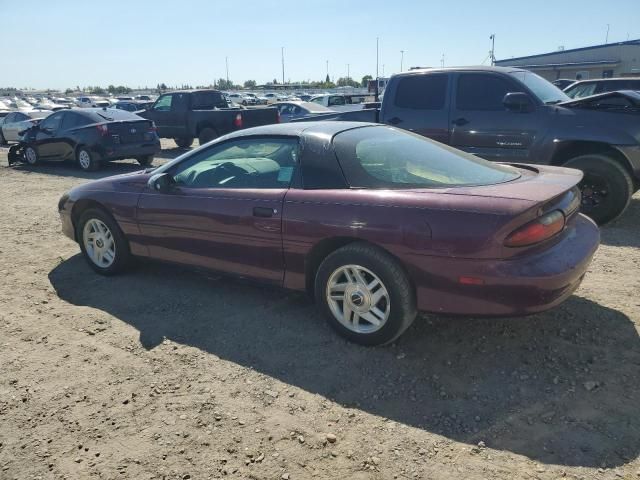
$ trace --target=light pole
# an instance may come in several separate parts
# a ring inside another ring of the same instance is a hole
[[[347,64],[347,81],[349,81],[350,77],[350,64]]]
[[[491,65],[494,66],[495,64],[494,46],[495,44],[495,34],[492,34],[490,37],[492,43],[490,55],[491,59]]]
[[[285,72],[284,53],[284,47],[281,47],[281,51],[282,67],[282,83],[284,86],[285,82]]]
[[[329,78],[329,61],[327,58],[326,63],[326,78]]]
[[[227,87],[228,89],[229,81],[229,74],[228,61],[228,57],[229,56],[225,57],[226,69],[226,73]]]
[[[605,44],[607,44],[608,43],[608,39],[610,26],[611,25],[607,24],[607,28],[606,35]]]
[[[403,70],[403,62],[404,50],[400,50],[401,56],[400,67],[400,71],[402,74]]]

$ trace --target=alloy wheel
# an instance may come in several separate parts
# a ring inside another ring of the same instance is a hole
[[[28,164],[33,165],[37,162],[37,154],[34,148],[32,147],[28,147],[25,151],[24,155],[26,160]]]
[[[85,150],[81,150],[78,155],[78,161],[82,169],[89,169],[89,168],[91,164],[91,158],[89,153]]]
[[[107,268],[111,266],[115,260],[116,256],[116,248],[114,239],[112,233],[105,223],[98,219],[93,218],[86,221],[83,231],[83,242],[87,255],[95,265],[101,268]]]

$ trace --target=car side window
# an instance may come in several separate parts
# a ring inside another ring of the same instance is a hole
[[[344,105],[345,105],[345,101],[344,97],[338,96],[334,96],[336,97],[330,97],[329,102],[328,101],[329,106]]]
[[[72,112],[67,112],[62,121],[62,129],[67,130],[86,125],[88,125],[91,121],[83,116]]]
[[[459,110],[478,111],[497,111],[504,110],[503,100],[505,95],[510,92],[517,91],[511,84],[504,79],[496,75],[477,73],[470,73],[468,74],[461,74],[458,79],[456,98],[456,105]]]
[[[55,133],[59,128],[63,117],[65,112],[58,112],[51,115],[44,120],[40,124],[40,128],[43,130],[48,130]]]
[[[160,111],[170,111],[171,109],[172,102],[173,96],[172,94],[167,94],[169,95],[164,95],[159,98],[156,102],[153,108],[153,110]]]
[[[264,189],[289,188],[298,160],[298,140],[291,138],[253,138],[249,139],[233,140],[220,145],[215,145],[178,164],[172,173],[176,184],[185,188],[239,188]]]
[[[400,79],[396,91],[395,105],[400,108],[404,108],[422,110],[441,110],[445,107],[447,92],[448,76],[441,74],[423,74],[421,75],[412,75]]]
[[[13,123],[15,118],[16,113],[9,113],[11,114],[7,115],[2,123],[6,125],[6,124]]]

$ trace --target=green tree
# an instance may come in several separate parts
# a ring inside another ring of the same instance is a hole
[[[339,86],[359,87],[360,85],[359,83],[355,81],[352,78],[342,77],[337,80],[336,85]]]
[[[217,88],[221,90],[230,90],[234,88],[233,82],[229,80],[228,82],[225,78],[220,78],[217,82]]]
[[[258,83],[254,80],[248,80],[244,82],[244,88],[251,89],[255,88],[257,84]]]
[[[368,87],[368,83],[370,79],[371,80],[374,78],[370,75],[366,75],[362,77],[361,83],[361,87],[366,88]]]

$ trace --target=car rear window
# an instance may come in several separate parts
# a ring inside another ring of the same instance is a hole
[[[334,141],[335,151],[349,185],[356,188],[434,188],[489,185],[507,182],[519,178],[520,174],[514,168],[489,162],[418,135],[390,127],[374,127],[350,129],[335,136]]]

